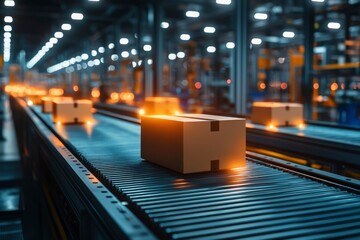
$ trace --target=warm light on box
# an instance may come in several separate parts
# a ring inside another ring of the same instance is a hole
[[[303,105],[296,103],[288,103],[266,102],[254,102],[252,107],[251,122],[260,124],[267,125],[271,128],[274,128],[278,126],[290,126],[288,125],[298,126],[303,123]]]
[[[63,124],[72,123],[86,123],[93,120],[92,111],[91,113],[92,105],[92,101],[88,100],[62,100],[56,99],[58,100],[53,100],[53,121],[57,123]]]
[[[143,108],[143,114],[150,115],[173,115],[180,112],[180,103],[178,98],[174,97],[147,97],[145,100]]]
[[[54,100],[65,101],[71,101],[73,100],[72,97],[42,97],[41,100],[42,112],[47,113],[51,113],[53,108],[53,102]]]
[[[191,173],[222,170],[223,169],[229,169],[246,166],[245,155],[246,141],[245,137],[246,131],[244,119],[198,114],[183,114],[179,116],[156,115],[150,116],[142,116],[141,121],[141,157],[146,160],[181,173]]]

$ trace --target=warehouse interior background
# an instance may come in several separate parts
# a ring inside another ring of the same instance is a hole
[[[1,39],[0,51],[0,239],[78,238],[105,239],[116,236],[131,239],[139,236],[118,227],[125,222],[109,220],[110,224],[104,227],[106,221],[113,218],[105,213],[111,209],[102,200],[100,205],[87,194],[84,200],[72,192],[77,188],[62,189],[61,184],[75,185],[70,175],[55,173],[60,166],[44,165],[50,157],[59,158],[66,153],[54,153],[52,146],[59,146],[54,139],[52,145],[38,132],[46,132],[34,119],[39,118],[84,166],[122,203],[138,225],[143,226],[143,239],[185,239],[192,237],[222,239],[216,230],[212,233],[189,227],[178,226],[175,218],[165,215],[155,212],[162,224],[153,223],[154,217],[143,210],[141,202],[113,182],[107,168],[88,159],[92,149],[81,149],[84,145],[97,142],[103,147],[103,156],[113,151],[100,144],[125,140],[115,135],[117,128],[136,133],[128,137],[129,141],[137,141],[140,130],[136,127],[96,117],[98,125],[81,130],[75,126],[56,126],[35,106],[23,106],[21,100],[9,96],[20,88],[44,90],[51,95],[71,96],[75,99],[90,99],[97,110],[96,116],[104,113],[109,118],[115,115],[122,121],[137,117],[147,97],[176,97],[180,100],[181,113],[200,113],[247,118],[247,157],[259,160],[259,156],[250,152],[266,155],[261,161],[287,168],[307,177],[311,176],[343,187],[354,196],[354,208],[359,205],[360,186],[360,0],[170,0],[0,0]],[[304,125],[284,129],[251,124],[252,107],[255,102],[299,103],[303,105]],[[173,191],[180,185],[186,188],[206,187],[199,175],[184,177],[159,170],[159,176],[165,175],[175,182]],[[126,173],[125,182],[140,181],[134,174],[145,176],[148,185],[165,179],[150,180],[152,168],[145,167],[144,175],[137,169]],[[344,229],[330,233],[323,238],[360,236],[360,231],[346,232],[350,225],[344,225]],[[219,182],[208,180],[217,187],[236,179],[227,176]],[[360,227],[360,218],[349,219],[344,222]],[[96,216],[86,210],[101,206],[107,211],[99,210]],[[237,238],[235,229],[228,230],[234,234],[231,238]],[[307,237],[309,232],[305,231],[297,234]],[[286,239],[293,235],[275,235]],[[128,146],[138,150],[138,144]],[[108,166],[118,166],[110,161]],[[94,227],[90,232],[86,225]],[[83,219],[91,215],[88,222]]]

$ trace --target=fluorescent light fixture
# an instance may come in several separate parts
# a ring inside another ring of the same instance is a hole
[[[184,58],[185,57],[185,53],[183,52],[178,52],[177,55],[178,58]]]
[[[341,27],[340,23],[336,22],[329,22],[327,26],[329,29],[339,29]]]
[[[146,44],[146,45],[143,46],[143,50],[146,51],[151,51],[152,49],[151,45]]]
[[[89,57],[89,55],[85,53],[84,52],[81,56],[82,61],[83,60],[87,60]]]
[[[7,32],[8,32],[12,31],[12,27],[9,25],[5,25],[4,27],[4,31]]]
[[[131,53],[132,55],[136,55],[137,54],[137,50],[135,49],[131,49]]]
[[[227,42],[226,44],[226,48],[231,49],[233,49],[235,47],[235,43],[233,42]]]
[[[90,2],[99,2],[101,0],[87,0]]]
[[[4,42],[4,48],[10,48],[11,47],[11,43],[10,42],[6,42],[5,44]]]
[[[55,32],[54,37],[59,39],[63,37],[63,33],[61,32]]]
[[[99,47],[98,50],[99,53],[104,53],[105,52],[105,48],[103,47]]]
[[[11,39],[9,38],[4,38],[4,43],[10,43],[11,41]]]
[[[4,3],[5,6],[10,7],[14,7],[15,5],[15,1],[11,0],[5,0]]]
[[[96,50],[92,50],[91,53],[91,54],[94,58],[97,54],[97,51]]]
[[[122,57],[124,58],[128,58],[130,54],[129,53],[128,51],[123,51],[121,54]]]
[[[324,2],[324,0],[312,0],[312,2]]]
[[[200,13],[197,11],[187,11],[186,14],[187,17],[196,18],[200,16]]]
[[[190,35],[188,34],[181,34],[180,37],[180,39],[185,41],[190,40]]]
[[[288,38],[294,38],[295,34],[294,32],[288,31],[284,31],[283,33],[283,37]]]
[[[4,22],[7,23],[12,23],[13,22],[13,18],[10,16],[5,16],[4,18]]]
[[[152,59],[148,59],[147,61],[148,65],[152,65],[153,61]]]
[[[10,38],[11,37],[11,33],[9,32],[4,32],[4,37],[6,38]]]
[[[111,49],[112,49],[116,46],[115,45],[114,43],[110,43],[109,45],[108,43],[108,48]]]
[[[53,38],[50,38],[49,42],[53,44],[56,44],[58,42],[57,38],[51,37]]]
[[[255,13],[254,16],[255,19],[260,20],[266,20],[268,17],[269,16],[265,13]]]
[[[77,62],[81,62],[82,60],[81,56],[77,56],[75,57],[76,61]]]
[[[207,33],[215,33],[216,30],[215,27],[208,26],[204,28],[204,32]]]
[[[83,15],[82,13],[72,13],[71,15],[71,19],[76,20],[82,20],[84,16]]]
[[[207,52],[212,53],[216,52],[216,48],[213,46],[208,46],[207,48]]]
[[[230,5],[231,4],[231,0],[216,0],[216,3],[222,5]]]
[[[65,31],[71,30],[71,25],[67,23],[65,23],[61,25],[61,29]]]
[[[111,57],[112,62],[113,61],[117,61],[119,58],[120,57],[116,54],[112,54]]]
[[[128,38],[121,38],[119,41],[119,43],[123,45],[127,45],[129,42]]]
[[[160,23],[161,28],[165,29],[169,28],[169,23],[167,22],[161,22],[161,25]]]
[[[262,42],[263,41],[259,38],[252,38],[251,43],[251,44],[256,45],[260,45]]]
[[[51,42],[47,42],[45,45],[48,49],[49,47],[49,49],[53,47],[53,44]]]
[[[168,59],[171,60],[175,60],[176,58],[176,54],[175,53],[171,53],[168,55]]]

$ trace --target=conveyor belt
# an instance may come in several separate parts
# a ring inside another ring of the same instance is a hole
[[[304,177],[260,164],[248,157],[247,167],[220,172],[185,175],[176,173],[144,161],[140,157],[140,126],[138,125],[95,114],[96,124],[92,126],[74,125],[53,125],[49,116],[41,113],[39,108],[34,108],[38,115],[61,135],[81,159],[97,170],[97,174],[102,177],[104,182],[110,183],[119,197],[127,200],[132,210],[162,238],[185,239],[235,239],[239,238],[270,239],[274,238],[279,239],[300,238],[305,239],[360,238],[360,196]]]

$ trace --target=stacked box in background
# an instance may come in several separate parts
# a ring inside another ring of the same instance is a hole
[[[183,114],[180,116],[167,116],[163,115],[143,116],[141,120],[141,157],[148,161],[182,173],[193,173],[235,168],[245,166],[246,131],[244,119],[198,114]]]
[[[53,101],[53,121],[57,123],[65,124],[70,123],[85,123],[93,120],[92,111],[91,113],[92,105],[92,101],[88,100],[59,100],[59,99]]]
[[[252,107],[251,122],[265,125],[280,126],[298,125],[303,124],[303,105],[296,103],[288,103],[266,102],[254,102]]]
[[[143,108],[145,114],[148,115],[172,115],[176,114],[180,112],[180,103],[178,98],[174,97],[147,97],[145,100]]]

